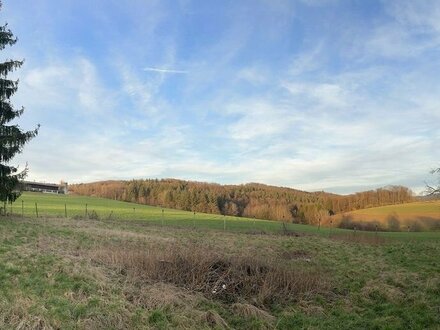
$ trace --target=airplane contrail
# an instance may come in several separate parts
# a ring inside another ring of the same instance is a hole
[[[188,73],[188,71],[180,70],[167,69],[161,68],[150,67],[146,67],[142,70],[146,71],[157,72],[161,73],[184,74]]]

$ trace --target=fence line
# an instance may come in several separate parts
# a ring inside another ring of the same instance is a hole
[[[152,214],[143,214],[142,211],[137,212],[135,207],[125,209],[120,212],[119,217],[117,212],[112,209],[107,217],[100,216],[99,212],[102,214],[106,211],[97,211],[89,204],[85,202],[83,216],[81,216],[81,208],[78,204],[74,204],[76,207],[69,208],[68,203],[64,203],[64,210],[62,208],[62,203],[58,208],[47,213],[44,212],[44,206],[34,203],[35,209],[34,213],[29,212],[29,206],[25,207],[26,203],[25,200],[21,200],[21,217],[28,215],[35,215],[35,218],[57,216],[62,217],[63,210],[66,219],[69,214],[71,218],[80,218],[96,220],[137,220],[155,224],[160,223],[161,226],[179,227],[206,228],[217,229],[225,231],[250,231],[257,232],[259,229],[262,232],[281,232],[289,235],[286,231],[293,232],[298,229],[292,228],[295,224],[279,221],[279,222],[253,218],[243,218],[235,216],[228,216],[220,214],[199,214],[194,211],[192,213],[178,214],[174,210],[170,212],[168,217],[164,208],[160,208]],[[300,230],[300,232],[321,232],[329,237],[340,229],[333,226],[332,220],[329,227],[321,227],[321,223],[316,227],[310,227],[305,230]],[[351,231],[355,236],[358,230],[356,226]],[[378,229],[376,224],[375,233],[377,235]],[[13,214],[13,209],[11,204],[11,214]],[[97,206],[98,210],[101,207]],[[408,225],[408,232],[410,230]]]

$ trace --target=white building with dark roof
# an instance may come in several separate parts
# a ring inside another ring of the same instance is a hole
[[[46,193],[63,194],[68,194],[68,183],[66,182],[61,181],[60,184],[48,183],[35,182],[29,181],[24,181],[22,182],[23,186],[23,190],[25,191],[40,192]]]

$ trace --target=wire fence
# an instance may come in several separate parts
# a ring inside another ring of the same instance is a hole
[[[141,206],[139,207],[134,206],[130,208],[109,208],[102,205],[95,205],[87,203],[80,205],[77,203],[71,204],[67,203],[61,204],[40,203],[36,201],[19,200],[16,203],[8,205],[6,210],[9,215],[31,218],[64,218],[98,220],[102,221],[123,220],[127,220],[165,227],[165,226],[198,229],[211,229],[227,231],[238,231],[256,234],[273,233],[277,233],[289,235],[294,235],[298,232],[303,233],[311,233],[330,234],[339,230],[338,228],[319,227],[284,222],[224,215],[182,211],[157,207],[152,207],[147,210]]]
[[[320,223],[315,226],[286,222],[282,220],[274,221],[261,219],[192,212],[144,205],[133,204],[128,207],[124,202],[119,205],[113,201],[108,204],[102,201],[96,204],[92,203],[66,202],[32,199],[19,199],[15,203],[0,207],[0,214],[6,214],[14,217],[39,218],[67,218],[80,220],[113,221],[125,220],[143,225],[150,225],[158,227],[168,227],[183,228],[195,230],[202,229],[210,229],[227,232],[239,232],[251,234],[274,234],[292,236],[301,236],[309,234],[331,237],[349,236],[351,241],[360,241],[364,238],[374,237],[379,238],[384,237],[393,238],[402,237],[412,239],[418,230],[410,226],[402,227],[400,232],[382,231],[376,226],[374,231],[365,231],[355,225],[352,229],[338,228],[337,224],[331,222],[323,227]],[[421,231],[419,236],[426,235],[426,231]]]

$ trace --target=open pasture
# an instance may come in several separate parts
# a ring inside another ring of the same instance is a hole
[[[286,229],[291,232],[298,233],[310,233],[327,236],[337,234],[350,234],[354,231],[325,226],[321,227],[306,225],[256,219],[199,213],[163,208],[93,197],[74,195],[60,195],[25,192],[12,206],[8,206],[8,212],[17,216],[23,215],[32,218],[36,217],[38,208],[38,216],[46,218],[51,217],[62,218],[66,217],[71,218],[91,218],[106,221],[128,220],[140,222],[146,224],[187,228],[194,228],[245,232],[252,233],[284,233]],[[440,237],[440,233],[425,232],[411,233],[403,232],[399,233],[379,232],[378,236],[391,237],[398,237],[404,239]]]
[[[0,328],[7,329],[274,329],[318,328],[323,329],[436,329],[439,323],[440,293],[440,240],[436,232],[424,237],[415,232],[410,240],[407,233],[389,233],[397,235],[394,239],[344,231],[328,235],[318,235],[318,231],[292,236],[277,233],[259,234],[202,227],[165,226],[142,220],[98,220],[81,218],[33,217],[7,217],[0,218]]]
[[[403,220],[414,220],[422,218],[431,218],[440,220],[440,200],[435,201],[431,201],[407,203],[403,204],[392,205],[363,209],[351,212],[349,213],[357,218],[358,217],[364,219],[376,219],[381,221],[385,221],[390,215],[394,215]]]
[[[435,329],[439,323],[440,293],[440,232],[402,232],[366,233],[340,229],[288,224],[285,231],[283,223],[187,212],[160,208],[89,197],[25,193],[12,206],[12,215],[1,218],[0,225],[0,328],[53,329],[170,329],[174,328],[191,329],[271,329],[318,328]],[[40,216],[36,217],[35,202]]]
[[[346,223],[371,224],[370,228],[374,228],[373,224],[377,224],[379,228],[394,231],[440,231],[440,200],[436,201],[428,201],[391,205],[363,209],[354,211],[341,215],[336,215],[336,224],[345,218]]]
[[[72,218],[91,218],[105,221],[118,220],[128,220],[139,221],[145,224],[153,224],[167,226],[206,228],[233,231],[252,231],[277,232],[284,229],[283,224],[279,222],[256,219],[190,212],[186,211],[144,205],[88,196],[46,194],[25,192],[12,206],[8,206],[8,212],[19,216],[23,214],[26,217],[36,217],[38,212],[38,217],[54,217],[61,218],[65,217]],[[303,232],[317,231],[316,227],[294,224],[285,224],[287,229]],[[322,229],[325,234],[327,229]]]

